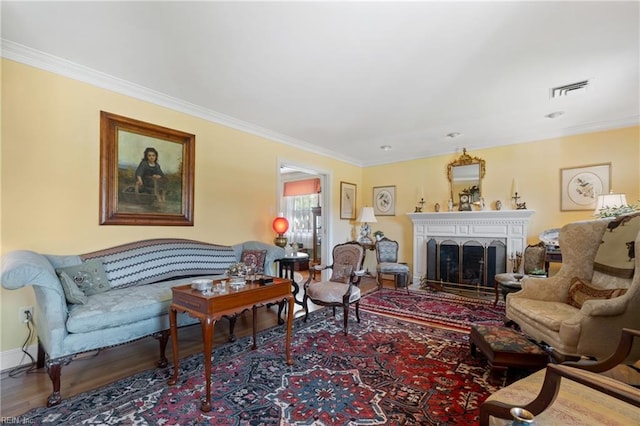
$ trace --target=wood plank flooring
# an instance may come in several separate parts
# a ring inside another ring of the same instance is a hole
[[[62,368],[61,381],[61,393],[63,399],[97,388],[142,371],[155,368],[159,355],[159,343],[151,336],[138,341],[103,350],[98,353],[85,354]],[[8,371],[2,372],[0,379],[0,417],[17,416],[34,408],[46,405],[46,401],[52,390],[49,377],[44,368],[16,377],[8,377]],[[183,358],[202,351],[201,329],[199,324],[179,329],[180,357]],[[257,321],[258,331],[277,325],[277,306],[260,309]],[[238,338],[251,335],[251,313],[248,312],[238,318],[235,333]],[[226,343],[229,333],[228,322],[224,319],[215,325],[214,338],[214,346]],[[375,278],[364,277],[361,283],[363,294],[376,289]],[[296,317],[303,316],[305,311],[296,304]],[[170,342],[167,348],[167,356],[172,363],[172,347]],[[385,287],[393,287],[393,281],[382,280]],[[311,310],[317,309],[317,306],[309,306]],[[302,291],[297,296],[302,300]]]

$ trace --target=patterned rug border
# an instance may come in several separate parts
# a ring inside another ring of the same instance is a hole
[[[366,294],[362,297],[360,304],[360,309],[366,312],[370,312],[393,318],[397,318],[412,322],[455,331],[470,332],[472,324],[465,321],[458,321],[436,313],[432,314],[427,314],[385,307],[373,306],[367,306],[366,298],[376,297],[380,297],[381,294],[402,296],[407,294],[426,298],[430,300],[470,304],[480,306],[486,306],[492,310],[496,309],[501,310],[504,315],[505,305],[503,301],[499,301],[494,307],[494,300],[474,298],[446,292],[437,292],[424,290],[406,289],[398,289],[382,288]]]

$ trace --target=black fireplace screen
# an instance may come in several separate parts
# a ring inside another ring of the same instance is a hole
[[[507,257],[506,252],[506,245],[501,241],[494,240],[485,245],[477,241],[467,241],[461,244],[452,240],[446,240],[441,242],[431,239],[427,243],[426,277],[429,281],[449,286],[479,290],[492,290],[494,285],[494,278],[496,274],[506,272]]]

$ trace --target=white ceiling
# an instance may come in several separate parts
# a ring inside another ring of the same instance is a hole
[[[453,153],[465,147],[472,153],[477,149],[640,124],[640,2],[324,2],[2,2],[2,56],[65,75],[253,133],[364,166]],[[558,99],[550,99],[550,88],[589,79],[588,88]],[[544,116],[557,110],[565,114],[552,120]],[[446,137],[451,132],[461,133],[457,138]]]

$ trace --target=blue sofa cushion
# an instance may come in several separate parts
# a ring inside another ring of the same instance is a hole
[[[93,259],[78,265],[56,268],[55,270],[61,282],[67,301],[73,304],[83,304],[87,302],[86,296],[105,292],[110,289],[110,285],[102,264],[98,259]]]
[[[150,239],[126,244],[107,249],[86,254],[80,256],[82,260],[99,259],[103,265],[111,288],[122,288],[153,283],[179,277],[223,274],[229,266],[237,261],[233,247],[224,246],[184,239]]]

